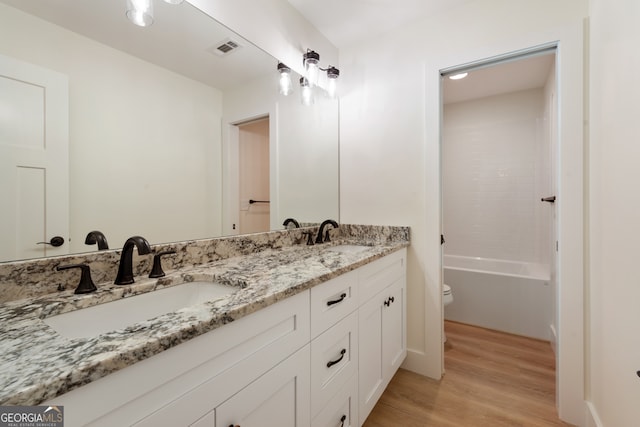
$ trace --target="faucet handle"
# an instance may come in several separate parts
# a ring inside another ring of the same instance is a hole
[[[77,268],[81,269],[81,274],[80,281],[74,292],[76,294],[84,294],[93,292],[97,290],[97,289],[91,278],[90,269],[89,265],[83,264],[73,264],[69,265],[58,265],[55,270],[60,271],[70,269]]]
[[[309,231],[301,233],[303,236],[307,236],[307,240],[306,245],[314,245],[313,235],[314,233],[310,231]]]
[[[153,260],[153,266],[148,278],[158,278],[166,276],[161,265],[161,257],[165,255],[171,254],[175,254],[177,252],[174,250],[168,250],[166,251],[162,251],[155,254]]]

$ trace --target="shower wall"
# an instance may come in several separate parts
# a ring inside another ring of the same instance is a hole
[[[443,227],[446,238],[445,254],[549,264],[550,259],[549,206],[539,200],[551,194],[550,179],[550,143],[546,123],[545,93],[543,88],[538,88],[445,105],[444,112],[442,168],[443,172]]]

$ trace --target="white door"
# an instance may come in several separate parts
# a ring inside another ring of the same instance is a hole
[[[270,182],[269,157],[270,153],[269,142],[269,122],[268,117],[239,125],[239,198],[240,202],[239,223],[239,230],[241,234],[261,232],[270,231]]]
[[[68,201],[68,78],[59,73],[0,55],[0,201],[0,261],[23,259],[68,253],[69,244]],[[39,242],[51,242],[55,236],[65,239],[62,245],[55,246]]]

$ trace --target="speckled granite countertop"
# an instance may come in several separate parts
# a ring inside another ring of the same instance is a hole
[[[70,291],[4,303],[0,307],[0,404],[35,405],[107,375],[244,316],[408,246],[408,240],[376,244],[358,253],[339,253],[328,248],[336,243],[311,246],[299,245],[267,250],[248,255],[232,257],[177,271],[167,271],[167,276],[160,279],[136,278],[136,284],[124,286],[99,284],[97,293],[76,296]],[[213,280],[235,286],[239,289],[225,297],[165,314],[120,330],[106,333],[90,338],[68,339],[61,336],[42,321],[46,317],[170,286],[174,286],[196,280]],[[346,242],[339,243],[368,244],[365,242]]]

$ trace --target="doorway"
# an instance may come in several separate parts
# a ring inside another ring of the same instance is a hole
[[[557,337],[557,308],[558,290],[556,274],[557,237],[555,196],[557,192],[557,109],[556,48],[552,47],[466,68],[455,68],[443,73],[441,80],[442,99],[441,152],[441,225],[445,240],[442,251],[443,285],[450,287],[453,299],[444,309],[444,319],[547,341],[555,352]]]
[[[270,158],[269,117],[265,117],[238,124],[238,189],[239,193],[238,230],[240,234],[263,232],[270,231]]]

